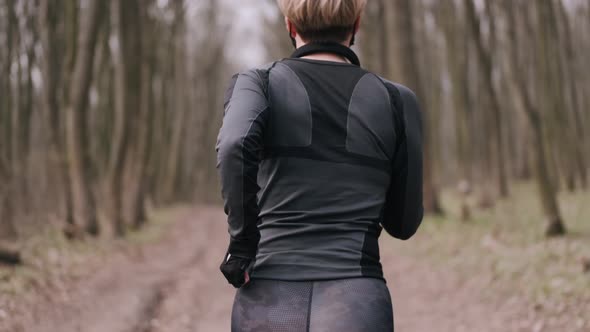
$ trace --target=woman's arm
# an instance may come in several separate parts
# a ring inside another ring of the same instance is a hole
[[[225,212],[228,216],[230,242],[228,253],[232,256],[251,259],[255,257],[260,236],[257,227],[259,208],[257,204],[257,195],[259,188],[257,181],[257,175],[261,152],[263,148],[263,136],[268,110],[268,106],[263,87],[263,82],[255,69],[234,76],[225,96],[224,104],[225,108],[223,122],[218,138],[216,149],[217,153],[217,166],[220,175]]]
[[[407,240],[414,235],[421,223],[423,217],[422,160],[422,131],[421,114],[416,96],[411,90],[401,85],[385,82],[392,93],[392,98],[398,101],[394,103],[394,119],[396,130],[397,148],[392,165],[392,177],[385,205],[381,224],[389,234],[398,239]]]

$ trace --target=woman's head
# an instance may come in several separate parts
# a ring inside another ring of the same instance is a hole
[[[353,34],[357,31],[359,24],[359,19],[368,0],[278,0],[279,7],[286,18],[287,23],[287,27],[292,38],[298,37],[304,42],[325,41],[344,42],[350,39]]]

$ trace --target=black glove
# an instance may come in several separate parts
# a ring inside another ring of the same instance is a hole
[[[248,283],[250,279],[249,275],[252,263],[252,259],[234,256],[228,253],[225,258],[220,267],[221,271],[230,284],[237,288],[241,287]]]

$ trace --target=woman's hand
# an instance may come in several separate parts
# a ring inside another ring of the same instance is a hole
[[[220,267],[221,271],[229,283],[235,287],[235,288],[239,288],[249,283],[250,279],[249,273],[252,263],[252,259],[235,256],[227,254],[225,258]]]

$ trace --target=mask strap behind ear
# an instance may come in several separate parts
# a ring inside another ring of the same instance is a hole
[[[294,34],[291,28],[291,25],[288,26],[288,31],[289,37],[291,41],[294,48],[297,49],[297,45],[295,37],[293,37]]]
[[[291,31],[288,31],[289,37],[291,40],[293,46],[296,50],[297,46],[296,40],[293,36]]]
[[[352,36],[350,44],[350,48],[351,47],[355,44],[356,38],[356,28],[359,23],[360,17],[354,24],[352,30]]]

